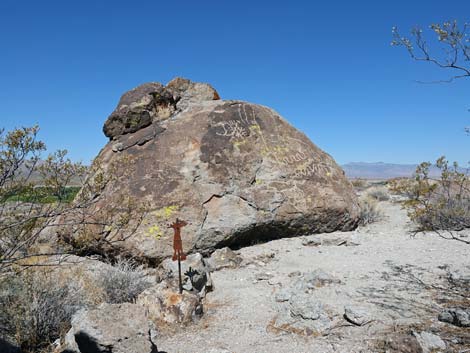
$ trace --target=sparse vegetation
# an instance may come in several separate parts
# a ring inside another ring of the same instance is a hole
[[[68,330],[71,317],[78,309],[107,300],[114,302],[131,301],[148,285],[140,268],[127,261],[118,261],[116,268],[111,267],[101,275],[102,283],[97,284],[83,283],[77,278],[62,278],[54,271],[45,262],[51,255],[93,252],[99,252],[102,246],[121,240],[132,233],[146,214],[146,209],[137,200],[127,197],[114,204],[103,202],[102,191],[109,181],[123,176],[115,171],[112,165],[105,170],[97,162],[89,169],[66,158],[66,151],[57,151],[41,162],[40,158],[45,149],[45,144],[37,139],[38,127],[16,129],[9,132],[0,131],[0,328],[1,336],[20,346],[23,352],[38,352],[43,350]],[[39,185],[32,175],[41,176]],[[93,297],[87,292],[91,287],[94,291]],[[100,201],[100,207],[95,208]]]
[[[360,211],[361,211],[360,218],[360,225],[363,226],[380,221],[382,219],[383,215],[379,208],[378,209],[378,204],[377,200],[369,197],[363,197],[359,199]]]
[[[370,188],[367,192],[367,197],[374,199],[378,201],[388,201],[390,198],[390,196],[386,188],[384,187],[372,187],[374,188]]]
[[[140,202],[128,197],[115,204],[106,203],[95,211],[94,206],[102,201],[102,191],[109,181],[122,176],[111,165],[106,171],[96,161],[89,169],[66,158],[66,150],[61,150],[51,154],[41,162],[40,157],[46,148],[45,144],[37,139],[39,128],[36,126],[16,129],[6,133],[0,129],[0,276],[11,271],[13,266],[21,265],[21,260],[32,257],[54,253],[50,248],[45,252],[39,250],[38,242],[41,236],[51,230],[59,235],[59,239],[73,252],[92,251],[98,252],[102,245],[121,240],[130,235],[146,214],[146,210]],[[41,186],[37,186],[31,176],[41,174]],[[72,181],[80,186],[71,186]],[[121,160],[117,163],[128,163]]]
[[[367,183],[364,179],[358,178],[356,178],[351,180],[351,183],[355,189],[359,191],[365,189],[367,185]]]
[[[149,287],[151,283],[141,267],[131,260],[123,258],[119,258],[114,266],[101,271],[98,276],[98,285],[103,289],[105,296],[105,301],[109,303],[114,303],[133,302],[139,294]]]
[[[0,278],[0,332],[3,338],[8,338],[16,345],[20,346],[23,352],[31,352],[46,351],[52,342],[66,333],[70,327],[70,321],[74,313],[82,308],[88,308],[104,302],[113,303],[133,302],[140,293],[151,285],[149,278],[143,270],[142,266],[136,265],[132,260],[124,259],[118,259],[114,266],[97,263],[92,272],[87,266],[81,267],[75,260],[65,261],[62,266],[53,260],[48,261],[30,258],[27,262],[32,265],[36,263],[43,264],[57,264],[56,266],[30,267],[16,267],[16,271],[11,276],[4,276]]]
[[[413,178],[399,177],[400,178],[395,178],[391,179],[387,182],[387,186],[390,193],[394,195],[397,195],[402,196],[406,198],[412,198],[414,195],[408,193],[413,192],[414,188],[413,189],[412,184],[416,182]]]
[[[392,188],[410,198],[404,205],[409,208],[409,216],[418,226],[417,231],[435,231],[441,236],[470,244],[470,242],[455,234],[454,232],[470,227],[470,187],[468,173],[461,172],[455,162],[451,167],[445,158],[441,157],[436,164],[441,171],[441,177],[435,181],[429,177],[430,162],[423,163],[417,167],[415,180],[409,183],[395,184]],[[432,50],[431,42],[421,28],[417,27],[412,29],[410,38],[401,35],[396,27],[393,28],[393,36],[392,45],[405,47],[411,58],[417,61],[429,62],[451,73],[450,79],[430,82],[451,82],[458,79],[470,77],[470,49],[468,36],[470,28],[468,23],[460,25],[454,20],[441,23],[430,24],[429,28],[434,34],[434,43],[440,50]],[[442,231],[446,231],[445,235]]]
[[[455,239],[470,244],[468,241],[459,237],[451,232],[461,230],[470,227],[470,180],[468,174],[460,171],[457,162],[450,166],[447,160],[443,157],[437,160],[436,165],[441,171],[441,177],[438,179],[432,179],[429,175],[429,170],[431,163],[423,163],[418,166],[414,180],[406,182],[395,183],[392,189],[396,192],[407,196],[408,200],[403,203],[408,210],[409,217],[418,225],[417,231],[438,231],[440,235],[445,236],[441,231],[451,231],[447,234],[451,239]]]
[[[41,204],[61,202],[62,203],[71,203],[79,191],[81,187],[64,187],[60,192],[60,196],[58,196],[52,188],[48,187],[41,186],[37,186],[29,190],[22,190],[12,194],[4,196],[4,200],[1,202],[12,202],[35,203],[39,203]]]
[[[37,352],[44,349],[68,330],[72,315],[78,310],[87,305],[84,294],[75,281],[58,281],[51,271],[30,269],[12,276],[4,277],[0,280],[0,328],[3,336],[9,337],[20,346],[23,352]]]

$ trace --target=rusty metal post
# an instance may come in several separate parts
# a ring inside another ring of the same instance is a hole
[[[174,247],[173,261],[178,261],[178,265],[179,287],[179,293],[182,294],[183,289],[182,285],[181,262],[185,260],[186,256],[183,251],[182,245],[181,232],[181,228],[188,224],[188,223],[177,218],[175,222],[167,227],[174,229],[174,238],[173,249]]]
[[[182,281],[181,264],[181,257],[179,253],[178,255],[178,266],[179,282],[179,293],[182,294],[183,290]]]

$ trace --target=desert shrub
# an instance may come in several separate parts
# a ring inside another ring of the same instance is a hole
[[[378,201],[386,201],[390,199],[389,193],[387,191],[384,187],[373,187],[367,191],[367,197],[374,199]]]
[[[46,148],[45,144],[37,139],[39,128],[35,126],[28,128],[20,128],[7,132],[0,128],[0,276],[10,271],[22,261],[31,257],[50,254],[42,250],[41,243],[51,235],[56,235],[64,252],[81,254],[102,253],[103,247],[125,239],[133,234],[146,215],[147,209],[146,203],[126,195],[114,202],[103,202],[105,196],[104,189],[110,182],[127,177],[134,159],[125,156],[105,167],[97,160],[88,168],[67,158],[67,151],[60,150],[51,154],[45,159],[41,159]]]
[[[443,156],[435,162],[441,173],[440,178],[435,180],[429,177],[429,169],[431,164],[427,162],[419,165],[416,171],[414,181],[399,186],[397,190],[410,198],[403,204],[408,210],[409,217],[418,225],[417,231],[424,231],[430,230],[435,231],[445,230],[452,231],[461,230],[465,228],[470,228],[470,181],[467,173],[463,173],[456,162],[451,167],[447,161]]]
[[[373,223],[377,222],[382,219],[383,214],[378,207],[378,203],[376,199],[373,199],[369,197],[363,197],[359,199],[360,211],[360,225],[363,226]]]
[[[85,297],[79,288],[71,281],[61,282],[51,271],[30,269],[18,274],[2,277],[0,281],[0,328],[3,336],[12,338],[21,348],[25,352],[36,352],[48,346],[68,330],[72,315],[78,310],[86,306]]]
[[[29,189],[18,190],[14,190],[8,194],[4,196],[3,200],[0,200],[0,202],[13,202],[36,203],[44,204],[51,203],[59,202],[64,203],[71,203],[79,191],[81,187],[62,187],[59,192],[61,196],[58,196],[58,192],[49,187],[36,186]]]
[[[367,184],[365,180],[364,179],[356,178],[351,180],[351,184],[353,185],[356,190],[361,190],[365,189]]]
[[[396,177],[398,178],[394,178],[387,181],[387,186],[390,193],[394,195],[398,195],[403,196],[407,198],[410,198],[414,196],[407,193],[413,189],[412,185],[416,183],[416,181],[412,178],[400,177]]]
[[[97,278],[98,284],[103,289],[105,296],[105,301],[109,303],[115,303],[132,302],[136,299],[138,295],[151,285],[151,283],[148,277],[143,270],[142,266],[138,266],[134,261],[120,257],[114,265],[102,269],[99,273]]]

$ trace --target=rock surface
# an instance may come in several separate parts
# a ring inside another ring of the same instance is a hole
[[[449,323],[456,326],[463,327],[470,327],[470,310],[466,310],[461,308],[452,308],[444,310],[440,313],[438,317],[439,321]]]
[[[358,326],[361,326],[366,324],[367,323],[371,322],[371,317],[368,311],[364,308],[347,305],[348,306],[345,306],[344,318],[348,321]]]
[[[419,332],[421,333],[414,332],[414,336],[415,336],[424,353],[436,352],[436,350],[440,350],[442,351],[446,349],[446,345],[444,341],[438,336],[432,333],[428,332]]]
[[[237,250],[244,263],[239,267],[222,269],[211,273],[216,289],[208,294],[204,301],[205,315],[195,324],[170,334],[160,333],[158,344],[160,350],[175,353],[197,353],[224,350],[228,352],[285,353],[298,352],[349,353],[358,352],[418,353],[424,350],[412,332],[428,332],[440,337],[447,346],[434,352],[460,352],[470,349],[468,330],[439,322],[436,313],[442,304],[462,300],[460,296],[449,296],[460,288],[448,283],[447,273],[460,269],[463,278],[469,275],[468,248],[430,233],[409,237],[413,227],[400,203],[385,201],[379,205],[386,216],[380,222],[368,225],[351,232],[339,232],[317,235],[320,239],[344,236],[361,245],[355,246],[303,246],[301,237],[280,239]],[[293,290],[292,283],[318,268],[341,280],[341,284],[333,283],[307,290],[308,293]],[[323,309],[317,312],[324,317],[315,320],[292,317],[289,296],[281,298],[277,294],[285,288],[290,295],[297,295],[315,309],[315,303],[321,303]],[[361,326],[353,325],[343,318],[346,306],[365,309],[373,321]],[[276,281],[269,280],[253,282],[257,273],[275,274]],[[433,286],[450,289],[436,292]],[[260,258],[270,258],[265,263]]]
[[[162,281],[162,282],[142,292],[137,299],[137,304],[145,307],[151,320],[157,324],[163,322],[171,324],[179,323],[182,324],[187,324],[194,321],[203,314],[203,308],[200,296],[193,292],[184,291],[179,295],[177,282]]]
[[[194,254],[188,255],[186,260],[181,262],[181,269],[183,281],[186,290],[194,290],[197,292],[203,291],[204,293],[211,290],[213,286],[209,268],[205,265],[203,257],[199,252]],[[159,271],[159,277],[166,280],[175,281],[178,279],[178,265],[177,261],[172,261],[172,259],[165,259],[159,266],[158,273]]]
[[[118,252],[126,251],[130,255],[158,262],[172,254],[172,233],[167,227],[168,222],[178,217],[190,223],[183,230],[183,246],[188,253],[198,251],[204,254],[226,246],[233,248],[271,239],[296,236],[320,232],[344,231],[354,229],[358,224],[359,212],[356,195],[341,169],[329,155],[321,150],[274,111],[264,106],[233,100],[228,101],[220,100],[216,91],[208,85],[177,78],[165,86],[158,83],[144,84],[124,94],[115,110],[105,123],[104,132],[111,140],[102,150],[94,162],[109,170],[113,164],[117,174],[124,169],[127,177],[111,181],[102,192],[103,200],[92,206],[97,209],[120,202],[127,195],[149,204],[151,211],[133,235],[113,245]]]
[[[64,352],[95,353],[157,353],[158,351],[156,346],[153,342],[155,332],[146,315],[145,309],[139,305],[126,303],[127,304],[102,304],[95,309],[89,310],[82,310],[76,313],[72,319],[72,326],[65,339],[65,348]]]
[[[213,252],[210,257],[205,261],[210,271],[217,271],[226,268],[237,268],[242,262],[243,260],[237,253],[226,247],[225,248],[219,249]]]

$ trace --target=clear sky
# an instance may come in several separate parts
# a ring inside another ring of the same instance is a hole
[[[463,164],[469,161],[470,139],[463,130],[470,122],[469,80],[451,84],[423,85],[414,81],[447,77],[443,72],[425,64],[411,61],[403,48],[390,47],[391,27],[397,25],[404,33],[417,24],[424,26],[449,19],[470,20],[470,0],[401,0],[259,1],[255,0],[219,1],[96,0],[90,1],[0,0],[0,127],[10,128],[40,124],[40,136],[50,149],[67,148],[73,159],[88,163],[107,141],[102,132],[102,125],[123,92],[147,81],[167,82],[176,75],[211,83],[223,98],[244,100],[271,106],[341,163],[353,161],[411,163],[435,159],[442,154]]]

